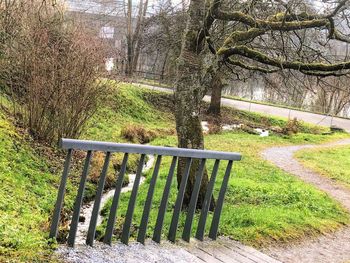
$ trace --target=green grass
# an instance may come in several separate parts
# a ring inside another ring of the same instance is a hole
[[[285,145],[293,143],[302,144],[306,141],[321,142],[331,138],[320,135],[296,135],[292,139],[272,136],[267,138],[261,138],[257,136],[243,133],[225,133],[218,135],[211,135],[204,137],[207,149],[226,151],[233,151],[242,153],[244,157],[242,161],[235,164],[233,173],[230,180],[220,225],[219,234],[229,236],[235,239],[254,246],[262,246],[272,242],[281,242],[300,239],[306,236],[314,236],[318,234],[333,230],[349,222],[348,216],[340,206],[325,194],[289,175],[260,158],[259,154],[264,148],[276,145]],[[148,183],[150,179],[150,171],[146,184],[142,185],[138,197],[134,218],[134,237],[142,214],[142,209],[147,192]],[[156,187],[153,208],[159,207],[160,201],[167,174],[167,170],[171,160],[167,158],[163,163],[164,167],[161,171],[159,180]],[[171,218],[171,210],[176,197],[176,183],[174,178],[164,226],[163,234],[167,233]],[[122,196],[118,213],[119,217],[116,233],[120,232],[122,222],[121,218],[125,216],[130,192]],[[153,141],[154,145],[176,145],[176,140],[173,136]],[[148,234],[151,238],[157,214],[155,208],[151,213]],[[185,213],[181,213],[179,228],[179,237],[184,224]],[[224,173],[224,164],[219,171],[219,183]],[[106,215],[111,203],[109,202],[102,212]],[[213,162],[210,161],[207,166],[208,170],[212,170]],[[100,226],[99,232],[103,233],[104,226]],[[198,218],[198,213],[195,218],[194,226],[196,225]],[[215,190],[215,196],[217,196],[219,184]],[[345,135],[336,135],[335,137],[342,137]]]
[[[21,135],[4,109],[9,109],[11,105],[5,96],[1,96],[0,123],[0,253],[0,262],[11,260],[24,262],[41,261],[45,262],[54,260],[52,256],[52,251],[47,241],[50,221],[55,202],[63,164],[63,160],[59,160],[59,168],[53,167],[58,164],[49,160],[45,154],[39,154],[40,149],[35,150],[31,147],[38,146],[31,142],[27,134]],[[117,89],[113,89],[109,98],[89,122],[82,137],[86,139],[104,140],[120,142],[126,142],[120,136],[120,132],[123,126],[135,123],[146,126],[151,129],[158,129],[174,127],[171,123],[172,118],[169,113],[160,112],[154,107],[143,100],[143,96],[149,96],[147,92],[131,88],[127,85],[122,85]],[[81,166],[73,170],[67,186],[64,208],[65,213],[72,210],[78,182],[76,176],[80,176]],[[87,199],[91,199],[97,187],[88,182],[86,192]],[[137,164],[137,156],[131,156],[129,170],[134,171]],[[117,158],[122,157],[118,154]]]
[[[300,134],[293,136],[272,136],[265,138],[238,132],[232,132],[215,135],[209,135],[205,137],[206,148],[211,149],[241,152],[244,156],[243,161],[236,164],[226,197],[220,230],[220,234],[229,235],[238,240],[255,245],[261,245],[271,242],[291,239],[333,230],[342,225],[348,223],[348,216],[337,203],[322,193],[290,176],[264,161],[260,158],[259,153],[263,148],[275,145],[310,143],[319,143],[346,137],[346,134],[324,135]],[[40,149],[33,150],[33,143],[28,140],[28,136],[22,136],[4,111],[0,112],[0,262],[8,260],[27,262],[53,260],[51,247],[47,245],[48,230],[57,191],[63,160],[59,159],[59,168],[50,159],[51,155],[39,154]],[[87,125],[81,138],[88,139],[121,142],[127,141],[119,135],[123,127],[132,124],[138,124],[152,130],[174,129],[175,125],[171,110],[166,110],[165,105],[170,106],[163,93],[153,92],[124,84],[117,88],[113,87],[109,97]],[[77,178],[71,176],[68,185],[64,208],[66,216],[71,210],[76,190]],[[146,193],[148,182],[141,186],[135,214],[134,224],[139,222]],[[167,168],[161,170],[160,179],[157,184],[154,206],[158,206],[167,173]],[[247,119],[259,125],[266,121],[262,116],[250,115],[237,111],[231,111],[235,118]],[[175,146],[177,142],[175,136],[166,136],[159,132],[160,136],[151,144]],[[130,193],[126,193],[122,197],[118,220],[118,224],[121,225]],[[176,195],[175,181],[172,188],[169,212]],[[156,214],[154,210],[151,215],[149,234],[151,234]],[[95,186],[90,183],[86,192],[91,197],[94,193]],[[80,175],[82,163],[78,166],[72,175]],[[135,156],[130,159],[133,167],[138,163]],[[284,125],[280,120],[271,120],[274,125]],[[164,158],[164,168],[169,166],[169,159]],[[168,211],[165,226],[169,225],[170,215]],[[180,227],[183,226],[184,217],[182,213]],[[105,84],[114,86],[115,82],[109,82]],[[223,166],[218,177],[222,178]],[[214,164],[209,161],[208,170]]]
[[[311,149],[307,149],[300,151],[296,153],[296,157],[302,161],[306,166],[327,177],[338,182],[346,187],[350,189],[350,146],[339,146],[335,147],[333,146],[332,148],[328,147],[327,148]]]
[[[45,261],[50,257],[47,242],[47,232],[49,220],[56,196],[56,186],[58,182],[58,177],[51,174],[46,162],[38,157],[19,134],[9,119],[2,113],[0,113],[0,181],[1,185],[0,190],[0,262],[4,262],[7,259],[29,262],[35,260],[40,260]]]
[[[153,94],[161,96],[159,92],[138,88],[130,84],[122,83],[117,85],[114,81],[106,81],[105,85],[111,87],[111,91],[104,103],[103,107],[100,108],[88,123],[84,133],[80,137],[95,140],[119,142],[125,142],[125,139],[121,138],[120,133],[123,127],[132,124],[137,124],[149,129],[162,129],[175,128],[172,113],[161,111],[151,104],[147,103],[144,99]]]

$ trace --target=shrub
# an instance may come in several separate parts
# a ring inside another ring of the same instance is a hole
[[[103,166],[105,158],[105,153],[99,152],[95,152],[93,157],[91,161],[91,166],[89,174],[88,181],[92,183],[97,185],[99,180],[100,176]],[[115,155],[113,155],[110,161],[110,162],[105,183],[105,188],[108,189],[115,187],[116,180],[119,174],[120,169],[121,165],[121,160]],[[129,177],[126,173],[123,179],[123,186],[125,186],[129,184]]]
[[[296,134],[298,133],[300,128],[300,124],[296,117],[293,119],[288,120],[288,121],[283,129],[283,133],[289,135]]]
[[[4,6],[2,12],[6,12],[7,16],[0,16],[1,36],[7,36],[1,38],[0,77],[6,91],[13,98],[15,116],[28,128],[35,138],[52,143],[63,137],[78,137],[85,123],[95,111],[106,92],[96,80],[102,73],[104,69],[104,51],[101,41],[84,30],[81,26],[65,21],[60,8],[46,5],[40,1],[23,1],[19,2],[12,0],[12,5]],[[9,20],[14,22],[11,28],[8,24]]]
[[[155,131],[149,130],[139,125],[135,124],[130,124],[130,125],[123,127],[121,131],[121,136],[127,140],[134,143],[142,143],[140,144],[148,143],[152,140],[157,137],[158,134]]]

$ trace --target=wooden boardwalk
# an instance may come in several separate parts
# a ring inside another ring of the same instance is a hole
[[[281,263],[280,261],[276,260],[265,254],[251,247],[243,245],[237,241],[231,240],[227,238],[220,238],[216,241],[207,241],[201,242],[195,239],[191,239],[190,243],[181,242],[178,244],[184,248],[187,252],[197,257],[201,262],[216,263]]]
[[[175,244],[165,240],[160,244],[156,243],[151,240],[147,240],[145,245],[133,241],[127,246],[119,242],[115,243],[110,246],[97,241],[93,248],[85,245],[77,245],[74,249],[66,246],[60,246],[56,253],[60,259],[65,262],[84,263],[153,263],[201,263],[205,262],[210,263],[281,263],[251,247],[245,246],[238,242],[225,238],[221,237],[216,241],[207,240],[202,242],[192,238],[190,243],[183,241],[177,241]]]

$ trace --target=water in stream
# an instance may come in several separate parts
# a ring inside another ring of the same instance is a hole
[[[79,222],[75,242],[77,244],[85,244],[85,241],[88,230],[92,212],[94,203],[94,201],[89,202],[89,203],[82,206],[80,215],[85,218],[84,222]],[[100,210],[102,209],[108,200],[114,196],[115,189],[113,188],[102,195]],[[132,190],[135,180],[136,174],[128,174],[129,180],[129,184],[122,188],[121,192],[124,193]],[[153,155],[148,155],[147,161],[144,165],[142,172],[144,173],[150,170],[152,167],[155,159]],[[97,225],[102,224],[102,216],[98,215]],[[147,179],[143,176],[141,176],[140,185]]]

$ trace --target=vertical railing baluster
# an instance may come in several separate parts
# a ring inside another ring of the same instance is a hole
[[[218,198],[211,225],[209,236],[211,239],[216,240],[217,236],[218,228],[219,223],[222,209],[226,191],[232,167],[233,162],[231,159],[228,163],[226,170],[221,187]]]
[[[156,182],[158,175],[162,157],[160,154],[157,158],[155,166],[150,183],[150,184],[145,204],[138,234],[137,241],[143,244],[145,240],[148,223],[150,211],[151,209],[154,191]]]
[[[135,205],[140,181],[142,173],[142,171],[145,159],[145,154],[142,154],[140,158],[139,164],[138,166],[136,175],[133,188],[131,194],[125,219],[125,221],[123,227],[121,239],[122,243],[127,244],[129,239],[130,233],[130,229],[132,221]]]
[[[100,177],[94,203],[88,231],[86,242],[87,245],[93,246],[95,235],[97,223],[100,207],[101,200],[104,188],[107,173],[110,160],[111,154],[110,152],[107,152],[105,158],[103,168]]]
[[[208,184],[207,189],[200,216],[199,220],[196,234],[196,238],[201,241],[203,241],[207,217],[210,206],[212,196],[215,182],[220,160],[215,160],[215,162],[210,179],[209,183]]]
[[[178,225],[179,217],[181,212],[182,206],[183,201],[187,183],[188,178],[190,173],[190,169],[192,161],[192,158],[187,158],[186,161],[186,165],[184,173],[181,179],[180,185],[176,201],[170,226],[168,236],[168,240],[175,242],[176,237],[176,233]]]
[[[191,196],[190,203],[188,209],[185,223],[183,232],[182,239],[188,242],[190,239],[191,232],[193,219],[196,208],[199,193],[200,189],[206,161],[206,159],[202,159],[199,166],[195,180],[195,182]]]
[[[63,204],[65,192],[66,185],[70,168],[71,159],[73,150],[72,149],[68,149],[67,155],[65,161],[64,167],[60,184],[58,192],[57,200],[55,205],[54,212],[50,229],[50,232],[49,237],[52,238],[56,238],[57,236],[60,218],[60,216]]]
[[[126,171],[128,159],[128,153],[125,153],[124,156],[121,167],[121,169],[116,182],[116,186],[114,195],[110,211],[105,234],[103,242],[107,244],[111,245],[114,228],[114,227],[116,220],[117,210],[120,197],[120,195],[123,185],[124,178]]]
[[[86,180],[88,175],[90,162],[91,161],[92,151],[88,151],[87,154],[82,174],[78,190],[77,195],[74,206],[73,214],[70,226],[68,241],[68,246],[73,247],[75,242],[76,234],[79,221],[80,212],[85,188]]]
[[[177,159],[175,155],[172,160],[172,161],[166,181],[160,205],[154,230],[153,237],[153,241],[160,243],[161,238],[161,234],[164,220],[165,213],[167,208],[167,205],[171,187],[173,177],[176,165]]]

